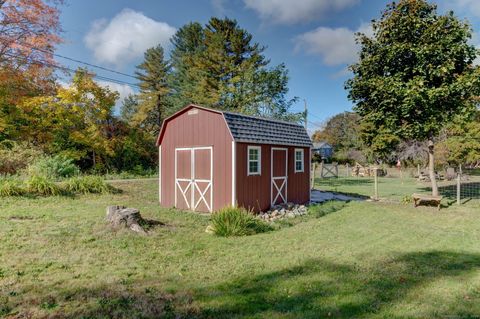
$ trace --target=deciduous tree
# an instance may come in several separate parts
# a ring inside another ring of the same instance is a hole
[[[111,131],[110,127],[113,119],[112,113],[118,94],[100,86],[93,80],[93,75],[80,68],[73,77],[71,86],[64,88],[59,88],[57,94],[52,96],[40,96],[24,100],[19,106],[21,110],[19,117],[23,125],[19,128],[21,139],[35,145],[41,146],[46,152],[55,154],[60,153],[76,160],[85,168],[94,167],[98,164],[105,163],[107,157],[114,155]]]
[[[0,141],[17,138],[15,134],[19,123],[17,117],[18,111],[16,104],[25,97],[30,97],[54,91],[53,71],[51,65],[54,64],[52,52],[55,46],[61,42],[60,33],[59,13],[58,6],[63,1],[21,0],[1,0],[0,5]]]
[[[478,94],[480,77],[477,66],[472,65],[477,53],[474,46],[469,43],[472,33],[470,25],[463,20],[459,20],[452,12],[442,15],[437,14],[436,6],[424,0],[402,0],[389,4],[379,20],[372,22],[374,34],[371,38],[359,33],[357,39],[361,46],[359,62],[351,66],[354,76],[346,84],[350,99],[355,103],[355,110],[362,116],[364,137],[368,144],[384,150],[391,150],[401,140],[428,141],[429,169],[433,195],[439,194],[434,171],[434,150],[435,138],[441,129],[455,118],[467,119],[475,109],[475,98]]]

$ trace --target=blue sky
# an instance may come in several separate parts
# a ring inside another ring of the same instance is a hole
[[[315,130],[329,117],[337,113],[351,109],[352,105],[348,100],[343,85],[350,75],[346,69],[347,65],[355,61],[357,48],[353,40],[353,32],[360,30],[368,33],[370,20],[378,17],[389,1],[381,0],[199,0],[192,1],[182,0],[69,0],[62,8],[61,21],[64,31],[65,44],[60,45],[56,53],[113,69],[124,73],[133,74],[135,66],[140,63],[145,49],[160,43],[169,51],[169,39],[176,29],[191,21],[206,23],[211,16],[236,18],[241,26],[253,34],[254,40],[266,46],[265,55],[271,59],[272,66],[284,62],[290,71],[290,96],[296,96],[301,99],[293,109],[303,110],[303,99],[307,100],[309,108],[309,130]],[[475,31],[480,28],[480,0],[438,0],[439,11],[452,10],[461,18],[468,18]],[[112,84],[102,80],[101,85],[108,85],[124,96],[135,89],[125,85]],[[100,75],[132,83],[136,80],[104,71],[92,69]],[[58,58],[62,64],[75,68],[80,65]],[[473,43],[478,44],[475,36]]]

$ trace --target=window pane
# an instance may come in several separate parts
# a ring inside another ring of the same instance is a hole
[[[258,171],[258,161],[253,161],[249,162],[249,172],[252,173],[258,173],[259,169]]]
[[[295,152],[296,158],[296,160],[302,160],[302,151],[297,151]]]
[[[249,159],[252,160],[258,160],[258,149],[250,149],[249,152]]]
[[[296,161],[296,170],[298,171],[302,171],[303,169],[303,164],[302,166],[303,162],[301,161]]]

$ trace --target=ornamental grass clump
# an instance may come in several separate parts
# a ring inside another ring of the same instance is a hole
[[[81,176],[77,177],[73,177],[65,181],[65,187],[64,185],[66,191],[71,193],[90,194],[90,193],[101,194],[111,193],[113,191],[113,187],[108,184],[99,176]]]
[[[26,191],[25,190],[22,184],[19,180],[13,179],[7,178],[9,179],[0,179],[0,197],[15,196],[19,196],[24,195]]]
[[[26,188],[27,192],[32,194],[46,196],[53,196],[60,195],[62,192],[59,186],[55,182],[50,179],[46,177],[37,175],[32,175],[26,182]]]
[[[237,236],[246,236],[266,232],[272,230],[272,227],[264,222],[256,218],[253,214],[242,208],[232,207],[227,207],[212,214],[211,219],[211,227],[214,233],[218,236],[226,237]]]

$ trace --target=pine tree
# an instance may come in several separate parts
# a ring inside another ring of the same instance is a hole
[[[180,28],[172,38],[171,41],[173,48],[171,53],[170,60],[172,71],[169,80],[169,85],[172,90],[171,102],[174,109],[179,109],[191,103],[201,104],[202,101],[196,98],[195,87],[197,82],[193,70],[194,62],[205,49],[204,40],[204,31],[202,25],[197,22],[192,22]]]
[[[136,76],[140,82],[140,93],[138,97],[138,107],[137,111],[132,117],[132,123],[137,126],[144,128],[149,132],[153,134],[158,134],[163,120],[171,113],[168,98],[170,90],[167,82],[168,74],[170,67],[164,58],[164,52],[162,47],[159,45],[147,50],[144,55],[144,60],[141,64],[137,66]]]
[[[254,42],[251,33],[239,27],[236,20],[212,18],[204,28],[198,23],[191,23],[178,30],[172,41],[174,48],[172,52],[172,69],[171,82],[173,90],[172,101],[177,109],[189,103],[193,103],[224,110],[232,110],[243,113],[293,120],[297,122],[301,115],[289,113],[290,106],[297,100],[285,98],[288,92],[288,72],[283,64],[272,68],[268,68],[269,61],[265,57],[263,53],[265,48],[258,43]]]
[[[122,102],[122,105],[120,109],[120,119],[124,121],[125,122],[130,123],[134,117],[138,110],[138,100],[137,96],[133,94],[129,94]]]

